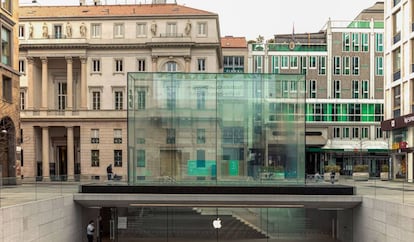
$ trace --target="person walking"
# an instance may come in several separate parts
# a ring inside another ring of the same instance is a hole
[[[107,168],[107,174],[108,180],[112,180],[113,176],[112,177],[113,173],[112,168],[112,164],[110,164]]]
[[[88,225],[87,228],[86,234],[87,236],[88,242],[93,242],[94,237],[94,233],[95,229],[94,222],[93,220],[90,220]]]

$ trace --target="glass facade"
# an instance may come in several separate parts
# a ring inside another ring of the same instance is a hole
[[[305,75],[251,74],[223,73],[218,74],[196,73],[128,73],[128,179],[130,184],[136,184],[160,182],[173,182],[179,184],[206,184],[210,185],[239,184],[244,185],[249,184],[304,183],[305,153]]]

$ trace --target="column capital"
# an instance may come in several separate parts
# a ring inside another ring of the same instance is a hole
[[[34,62],[34,57],[30,56],[27,56],[26,59],[28,63],[29,64],[33,64]]]
[[[66,59],[67,63],[73,63],[73,59],[72,56],[65,56],[65,61]]]
[[[154,55],[152,56],[151,57],[153,63],[157,62],[157,61],[159,57]]]
[[[191,56],[184,56],[184,60],[187,62],[191,61]]]
[[[47,63],[48,62],[48,58],[44,56],[40,57],[40,58],[42,62],[43,63]]]
[[[86,56],[79,56],[79,58],[82,64],[86,64],[87,58]]]

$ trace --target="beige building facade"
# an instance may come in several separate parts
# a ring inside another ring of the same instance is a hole
[[[216,14],[179,5],[162,3],[163,4],[117,5],[48,6],[36,6],[20,7],[20,26],[21,30],[19,64],[24,74],[21,80],[21,102],[25,105],[21,112],[23,140],[22,146],[25,160],[23,170],[24,176],[58,179],[70,179],[77,178],[81,175],[97,177],[105,176],[107,165],[112,164],[114,173],[125,178],[127,173],[127,103],[127,72],[219,72],[222,66],[218,17]]]
[[[18,0],[10,0],[8,1],[2,1],[0,7],[0,17],[1,36],[2,40],[1,45],[0,76],[0,96],[1,94],[0,103],[0,177],[5,178],[3,183],[13,183],[16,176],[20,176],[20,135],[19,106],[19,81],[18,62],[18,12]]]

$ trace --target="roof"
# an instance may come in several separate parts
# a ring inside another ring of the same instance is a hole
[[[240,37],[226,36],[221,38],[221,47],[224,48],[247,48],[247,42],[245,37]]]
[[[64,18],[69,17],[73,18],[80,17],[103,17],[126,16],[152,16],[150,17],[159,16],[190,16],[199,15],[203,16],[207,15],[214,16],[218,16],[217,14],[210,12],[176,4],[126,4],[124,5],[102,5],[64,6],[23,6],[19,8],[19,12],[20,18],[31,18],[54,17]]]

